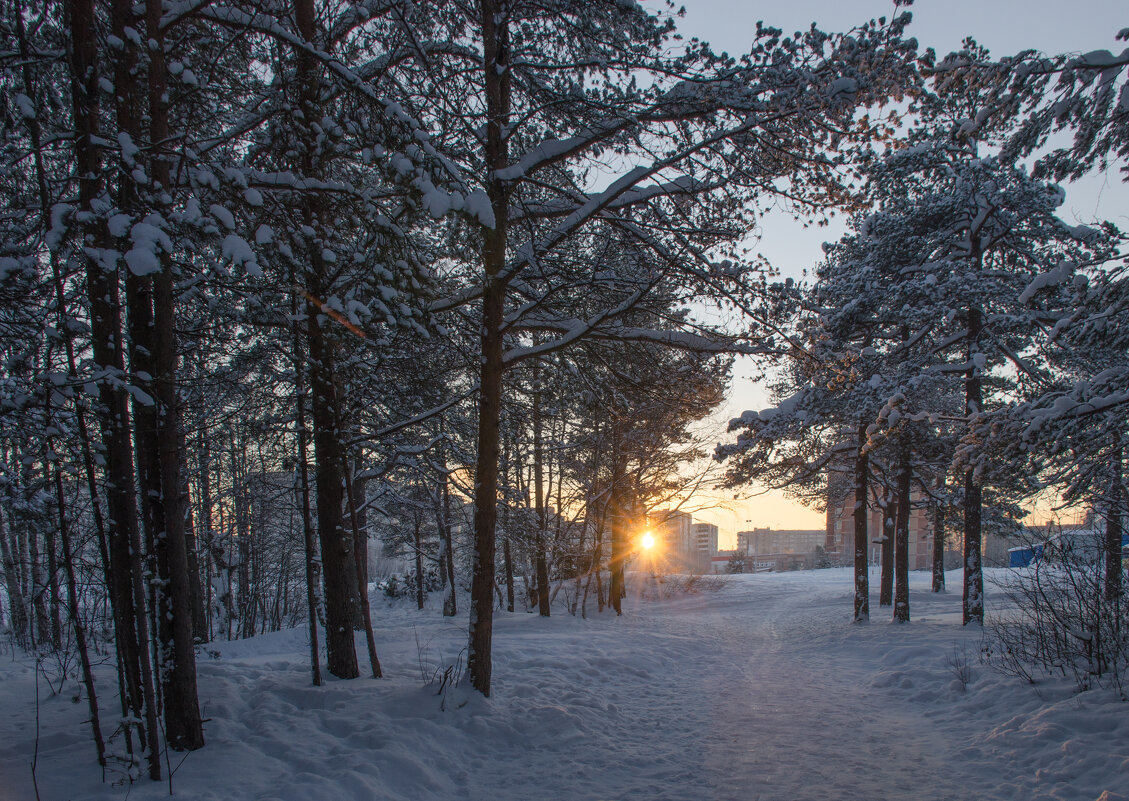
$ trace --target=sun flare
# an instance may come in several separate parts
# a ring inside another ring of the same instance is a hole
[[[655,544],[655,539],[652,533],[648,531],[643,534],[641,540],[641,545],[643,549],[651,549]]]

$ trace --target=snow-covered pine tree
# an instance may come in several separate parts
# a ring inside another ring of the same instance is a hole
[[[540,311],[538,299],[554,289],[556,278],[540,273],[545,258],[583,232],[607,231],[634,241],[651,257],[653,268],[711,295],[742,294],[742,271],[705,256],[711,247],[739,238],[747,228],[753,202],[784,186],[801,202],[838,198],[840,157],[827,155],[829,144],[847,152],[852,134],[860,132],[852,110],[902,90],[909,70],[897,23],[890,28],[868,27],[842,39],[811,30],[792,38],[762,27],[748,54],[732,60],[697,42],[682,50],[669,49],[674,21],[629,2],[559,2],[547,7],[492,0],[472,5],[421,9],[407,22],[440,26],[438,35],[416,36],[394,68],[407,71],[400,83],[412,91],[406,102],[458,167],[461,203],[473,231],[477,258],[465,261],[466,290],[451,303],[479,303],[481,346],[473,613],[468,656],[470,681],[480,692],[489,693],[499,434],[507,331],[519,329]],[[558,334],[539,346],[547,352],[601,329],[613,334],[629,304],[583,319],[557,321]],[[681,337],[667,333],[664,340],[677,345]]]

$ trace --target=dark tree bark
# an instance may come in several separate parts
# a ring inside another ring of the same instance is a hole
[[[29,590],[34,615],[36,643],[45,646],[51,642],[52,627],[47,604],[48,594],[42,559],[39,547],[39,536],[36,526],[24,526],[25,534],[28,546],[28,562],[30,583]]]
[[[302,522],[308,620],[308,633],[310,644],[311,676],[313,685],[322,686],[319,650],[318,621],[318,590],[320,586],[320,561],[318,557],[312,518],[308,465],[309,436],[306,417],[306,394],[304,376],[306,368],[305,356],[298,323],[298,303],[296,294],[291,292],[291,315],[294,322],[292,329],[295,397],[297,432],[297,490]],[[291,284],[295,282],[291,271]]]
[[[881,559],[880,578],[880,590],[879,607],[887,607],[893,605],[894,565],[895,526],[895,518],[899,509],[895,497],[894,491],[887,487],[883,490],[882,509],[882,537],[880,555]]]
[[[186,432],[181,415],[178,430],[180,460],[180,493],[184,507],[184,529],[186,553],[188,568],[188,587],[192,626],[192,635],[194,643],[204,643],[210,639],[206,609],[206,594],[204,588],[205,584],[201,574],[201,562],[199,554],[200,542],[197,532],[197,517],[191,502],[189,486],[189,469],[187,458]]]
[[[625,595],[625,571],[628,518],[627,501],[626,472],[617,435],[613,434],[612,471],[610,494],[610,520],[609,597],[608,601],[618,616],[622,614],[622,600]]]
[[[13,632],[18,643],[25,645],[27,641],[29,622],[27,607],[17,568],[16,557],[8,533],[2,530],[2,526],[5,521],[5,516],[0,516],[0,558],[4,572]]]
[[[102,768],[106,768],[105,742],[101,729],[99,707],[87,640],[78,603],[78,593],[73,561],[74,553],[70,539],[69,523],[65,512],[66,506],[61,472],[56,464],[54,471],[54,486],[58,513],[59,531],[63,552],[63,563],[66,577],[68,617],[75,632],[75,641],[79,655],[87,701],[93,740],[96,746],[98,763]]]
[[[75,399],[74,412],[93,522],[103,573],[107,570],[108,560],[104,524],[89,431],[84,407],[81,400]],[[62,338],[69,377],[76,381],[78,374],[74,343],[74,333],[68,317],[66,295],[59,254],[54,246],[49,245],[49,257],[57,320],[56,328]],[[24,119],[31,139],[37,186],[44,229],[51,228],[52,197],[48,187],[46,168],[44,162],[40,126],[37,118]],[[15,18],[22,65],[21,73],[28,97],[36,97],[34,70],[25,26],[24,15],[16,13]],[[59,597],[53,533],[47,533],[52,591],[52,627],[59,626]],[[57,649],[60,643],[61,631],[53,627],[53,636]],[[19,601],[22,611],[22,597]]]
[[[355,555],[352,539],[344,524],[345,455],[338,424],[341,418],[339,391],[336,379],[336,348],[320,307],[329,290],[329,274],[316,236],[306,243],[307,338],[310,360],[311,419],[314,437],[316,502],[319,538],[321,546],[325,597],[327,664],[330,673],[340,678],[354,678],[360,675],[353,635],[355,621],[360,616]],[[301,108],[303,112],[302,149],[300,159],[303,174],[311,178],[316,176],[316,134],[310,127],[311,122],[320,118],[321,111],[318,106],[318,71],[315,59],[301,47],[295,47]],[[314,0],[296,0],[294,7],[298,33],[305,42],[314,43],[316,39]],[[325,223],[319,218],[319,202],[310,192],[303,195],[303,219],[307,228],[316,231]]]
[[[895,573],[894,611],[893,618],[894,622],[910,622],[909,590],[909,564],[908,555],[909,533],[909,523],[911,508],[911,491],[912,469],[908,444],[903,444],[899,456],[899,467],[897,483],[897,506],[894,549]]]
[[[362,562],[358,555],[354,562],[355,575],[359,591],[358,603],[362,617],[362,628],[365,634],[372,678],[382,678],[382,670],[377,653],[372,625],[367,582],[363,571]],[[354,489],[353,477],[343,464],[342,469],[345,474],[348,507],[354,543],[364,542],[360,530],[357,499]],[[420,586],[422,589],[422,577],[420,577]]]
[[[163,531],[159,536],[158,563],[163,585],[159,632],[165,657],[162,678],[166,741],[175,751],[195,750],[205,745],[197,692],[192,583],[186,527],[187,498],[181,472],[184,459],[177,383],[177,355],[175,296],[171,263],[168,254],[162,254],[161,269],[153,278],[153,360],[156,407],[157,461]],[[152,195],[157,198],[171,187],[169,157],[164,148],[170,137],[168,118],[168,92],[163,33],[160,23],[163,10],[161,0],[146,0],[146,26],[150,42],[148,78],[149,102],[150,178]]]
[[[854,474],[855,496],[855,505],[853,514],[854,532],[854,622],[865,622],[869,620],[868,528],[867,521],[869,460],[867,448],[867,425],[865,419],[860,418],[857,433],[857,449]]]
[[[982,507],[981,487],[976,480],[973,467],[968,467],[964,475],[964,572],[962,606],[963,623],[983,624],[984,611],[983,596],[981,511]],[[974,356],[979,353],[978,342],[982,327],[982,316],[979,308],[973,307],[968,310],[967,355],[969,366],[966,378],[966,413],[971,421],[975,421],[980,413],[982,405],[982,392],[980,372],[973,362]]]
[[[414,528],[414,556],[416,576],[416,591],[417,609],[423,610],[425,602],[423,567],[422,520],[417,510]]]
[[[115,616],[115,633],[126,698],[122,700],[136,720],[146,722],[137,728],[146,745],[150,778],[160,779],[161,771],[154,684],[149,652],[141,558],[142,550],[133,483],[134,469],[127,395],[123,385],[107,382],[101,385],[99,412],[105,475],[108,553],[108,584]],[[91,0],[68,0],[66,7],[71,41],[71,79],[76,173],[78,177],[78,209],[95,220],[94,205],[103,198],[102,167],[99,149],[99,95],[94,10]],[[84,266],[90,310],[91,354],[96,372],[122,377],[126,375],[117,269],[109,270],[88,254]],[[95,250],[108,245],[108,233],[101,224],[92,224],[80,233],[85,243]],[[124,29],[127,20],[117,17],[124,9],[115,4],[114,30]]]
[[[1105,599],[1116,604],[1123,591],[1122,542],[1123,531],[1122,518],[1123,491],[1122,486],[1122,462],[1123,458],[1120,433],[1114,432],[1114,453],[1112,461],[1105,536]]]
[[[482,73],[486,99],[486,169],[490,171],[487,190],[494,219],[493,228],[483,226],[482,260],[484,283],[482,306],[481,363],[479,403],[478,448],[475,476],[474,552],[472,558],[471,612],[467,664],[470,684],[486,696],[490,695],[493,601],[495,565],[501,392],[504,367],[502,329],[507,279],[504,273],[506,255],[509,191],[496,172],[509,166],[507,130],[510,112],[509,34],[501,7],[496,0],[480,0],[479,5],[483,29],[484,56]]]
[[[512,546],[508,533],[503,535],[503,555],[504,575],[506,591],[506,610],[511,613],[515,611],[515,591]]]
[[[537,529],[535,540],[535,563],[539,616],[550,617],[549,573],[545,545],[545,536],[547,529],[547,512],[543,476],[544,466],[541,399],[540,389],[535,391],[533,398],[532,416],[534,459],[534,476]]]
[[[934,508],[933,528],[932,563],[932,592],[936,593],[945,592],[945,570],[944,566],[945,548],[946,508],[944,501],[939,501]]]
[[[450,477],[448,472],[445,454],[446,443],[443,443],[441,453],[443,474],[442,478],[441,497],[438,512],[438,525],[443,549],[441,570],[445,571],[447,593],[444,598],[443,615],[449,617],[457,614],[457,595],[454,566],[454,550],[453,533],[451,523],[449,485]]]

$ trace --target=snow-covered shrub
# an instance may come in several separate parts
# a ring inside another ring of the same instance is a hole
[[[378,583],[378,587],[387,598],[395,599],[415,596],[419,579],[415,571],[411,570],[401,574],[391,574]],[[426,593],[435,592],[444,588],[442,578],[437,568],[433,567],[424,571],[423,580],[423,588]]]
[[[1124,695],[1129,674],[1129,599],[1124,592],[1114,597],[1108,597],[1105,585],[1105,566],[1092,547],[1081,547],[1065,539],[1053,559],[1043,559],[999,582],[1009,601],[1002,611],[988,621],[983,642],[983,656],[986,662],[1005,673],[1033,682],[1041,675],[1059,675],[1073,677],[1080,691],[1096,686],[1114,687]]]
[[[641,592],[644,597],[660,599],[667,599],[681,596],[698,594],[702,592],[715,592],[723,589],[729,584],[729,577],[724,575],[673,574],[652,576],[644,580],[641,575],[637,580],[644,582]]]

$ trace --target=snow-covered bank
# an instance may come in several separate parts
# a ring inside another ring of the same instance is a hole
[[[624,618],[497,615],[493,698],[487,700],[457,688],[437,696],[436,672],[457,662],[465,642],[465,619],[445,620],[435,611],[373,602],[380,656],[389,677],[309,686],[304,629],[214,646],[216,657],[199,660],[208,746],[185,757],[172,782],[176,796],[193,799],[356,799],[514,801],[539,798],[797,801],[801,799],[1049,799],[1089,801],[1129,785],[1129,707],[1102,690],[1075,696],[1071,683],[1029,685],[990,672],[977,662],[978,632],[961,628],[959,592],[933,596],[927,574],[912,574],[912,624],[887,624],[888,610],[875,610],[870,625],[849,625],[851,582],[848,570],[733,576],[722,590],[662,601],[632,598]],[[41,680],[38,778],[41,799],[157,799],[168,787],[142,781],[130,788],[102,783],[82,721],[86,710],[66,693],[52,698]],[[34,745],[35,681],[29,662],[5,658],[0,666],[0,799],[34,799],[29,768]],[[972,672],[966,688],[957,677],[962,664]],[[102,682],[103,706],[110,707],[110,683]]]

